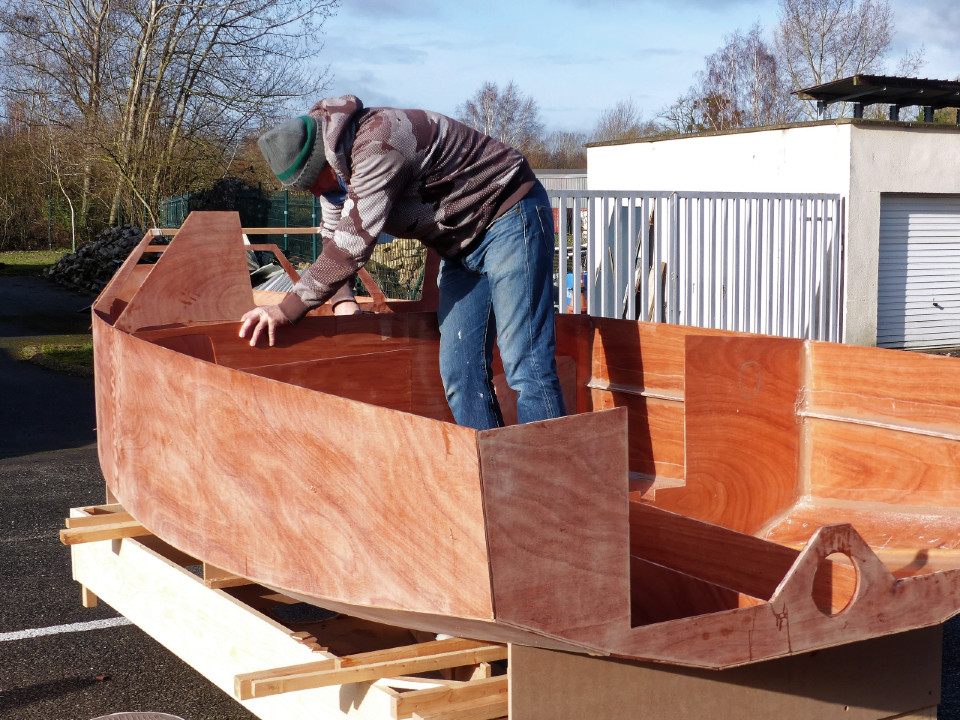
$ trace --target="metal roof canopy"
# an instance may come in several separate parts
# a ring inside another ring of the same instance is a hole
[[[924,107],[924,121],[933,121],[933,110],[948,107],[960,108],[960,81],[951,81],[902,77],[867,75],[856,75],[793,92],[801,99],[816,100],[820,119],[824,118],[827,106],[840,102],[854,102],[854,117],[862,118],[863,106],[884,103],[890,105],[890,120],[899,120],[899,108],[913,106]]]

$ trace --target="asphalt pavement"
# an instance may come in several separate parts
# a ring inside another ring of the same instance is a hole
[[[93,380],[65,375],[14,360],[0,348],[0,586],[5,590],[0,605],[0,720],[85,720],[119,712],[163,712],[189,720],[256,720],[252,714],[104,603],[90,610],[81,606],[79,586],[71,579],[69,551],[58,541],[58,532],[71,507],[103,503],[106,491],[97,456]],[[0,338],[84,331],[89,325],[89,306],[94,299],[59,287],[44,278],[0,277]],[[953,620],[945,627],[944,670],[939,720],[960,720],[960,620]]]
[[[82,608],[79,585],[72,580],[69,550],[59,542],[58,533],[71,507],[104,503],[105,487],[97,456],[93,380],[69,376],[16,360],[0,348],[0,586],[4,591],[0,606],[0,720],[85,720],[120,712],[162,712],[189,720],[255,720],[242,706],[105,604],[91,609]],[[94,298],[64,289],[41,277],[0,277],[0,338],[83,332],[89,328],[89,307]]]

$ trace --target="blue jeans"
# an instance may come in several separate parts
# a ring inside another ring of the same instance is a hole
[[[449,406],[458,424],[480,430],[503,426],[503,419],[494,389],[491,364],[494,342],[498,343],[508,385],[517,393],[518,422],[523,423],[566,415],[554,357],[555,337],[552,278],[554,249],[553,213],[546,192],[538,182],[528,195],[490,225],[482,239],[463,256],[442,262],[439,277],[440,369]]]

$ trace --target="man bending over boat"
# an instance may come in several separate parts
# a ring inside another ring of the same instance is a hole
[[[554,229],[549,198],[521,152],[447,117],[430,111],[364,107],[357,97],[351,95],[319,101],[306,115],[287,121],[261,135],[259,147],[283,186],[311,192],[321,199],[323,252],[279,305],[259,307],[243,315],[240,335],[255,345],[265,330],[271,346],[277,328],[298,322],[307,312],[334,297],[334,313],[342,314],[359,311],[351,296],[342,289],[369,258],[381,232],[419,240],[442,256],[439,278],[440,367],[447,400],[457,423],[480,430],[504,425],[493,384],[491,363],[494,340],[498,342],[508,385],[518,393],[517,408],[520,423],[564,416],[565,410],[554,358],[555,341],[552,292]]]

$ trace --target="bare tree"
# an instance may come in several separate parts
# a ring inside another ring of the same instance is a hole
[[[492,82],[485,82],[472,97],[456,108],[456,118],[467,125],[509,145],[525,153],[533,149],[541,139],[544,129],[538,105],[531,97],[523,94],[512,81],[501,91],[497,84]]]
[[[540,169],[577,169],[586,167],[586,150],[584,146],[588,139],[586,133],[557,130],[548,134],[532,148],[528,149],[525,154],[533,167]]]
[[[83,226],[94,202],[104,206],[112,224],[122,212],[128,219],[152,223],[157,200],[162,194],[181,190],[201,173],[215,174],[227,164],[232,149],[248,131],[293,102],[316,96],[325,85],[325,73],[310,69],[309,62],[323,47],[315,39],[317,29],[336,7],[338,0],[9,0],[0,14],[0,54],[4,88],[9,96],[30,109],[30,123],[62,129],[49,137],[70,142],[70,152],[50,153],[52,158],[75,159],[81,147],[82,163],[78,223]],[[58,178],[75,174],[60,171]]]
[[[780,0],[780,20],[775,32],[775,44],[779,60],[783,63],[793,90],[798,90],[856,74],[880,72],[890,47],[894,30],[892,12],[887,0]],[[816,106],[807,100],[803,106],[808,116],[817,117]],[[840,114],[846,108],[838,107]]]
[[[721,130],[742,127],[755,127],[789,122],[797,118],[796,105],[790,95],[790,85],[771,49],[763,39],[761,25],[755,24],[746,34],[738,30],[725,38],[725,44],[705,60],[705,68],[697,74],[695,84],[671,106],[661,114],[677,132]]]
[[[602,112],[591,135],[591,141],[596,142],[636,139],[659,134],[663,131],[656,122],[644,120],[642,112],[636,103],[631,99],[620,101]]]

